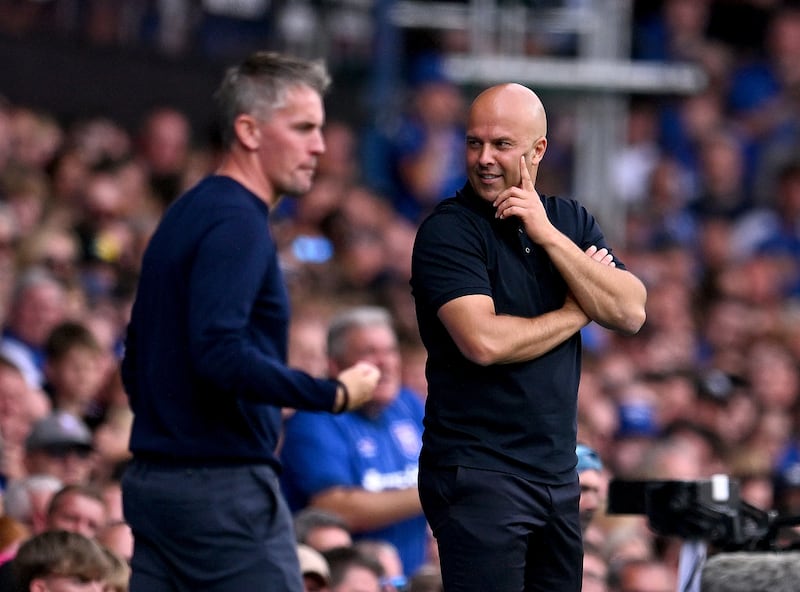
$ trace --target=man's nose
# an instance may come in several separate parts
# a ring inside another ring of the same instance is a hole
[[[479,155],[479,162],[482,164],[489,164],[494,161],[493,150],[489,144],[482,146]]]

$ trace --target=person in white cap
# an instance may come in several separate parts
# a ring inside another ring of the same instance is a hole
[[[301,543],[297,545],[297,552],[304,584],[304,592],[328,592],[330,583],[330,570],[327,562],[323,555],[311,547]]]

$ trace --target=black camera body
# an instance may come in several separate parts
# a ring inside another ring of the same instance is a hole
[[[643,514],[647,516],[650,527],[658,534],[708,542],[720,550],[761,550],[774,549],[774,540],[777,530],[776,513],[763,511],[741,500],[738,482],[720,474],[707,480],[689,481],[668,480],[660,481],[646,481],[612,480],[609,486],[608,514]]]

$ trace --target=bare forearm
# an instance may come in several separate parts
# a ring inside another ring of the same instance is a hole
[[[476,364],[483,365],[528,361],[539,357],[566,341],[588,323],[589,318],[570,296],[562,308],[533,318],[528,318],[495,314],[493,302],[488,296],[473,295],[455,299],[442,306],[439,312],[440,318],[463,355]]]
[[[497,325],[501,327],[508,324],[506,337],[498,339],[499,350],[493,363],[513,363],[535,359],[549,352],[569,339],[589,322],[586,315],[575,309],[563,308],[534,318],[526,319],[499,316]],[[512,335],[512,339],[507,339],[508,334]]]
[[[543,245],[554,264],[562,275],[578,303],[590,319],[607,328],[627,333],[636,333],[645,321],[646,289],[640,280],[627,271],[602,263],[588,255],[561,233],[554,233],[552,239]]]
[[[334,512],[344,519],[353,533],[377,529],[418,515],[422,512],[417,487],[373,492],[358,488],[335,487],[322,492],[313,498],[310,505]]]

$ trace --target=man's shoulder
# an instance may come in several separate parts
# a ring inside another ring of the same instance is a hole
[[[480,226],[488,223],[485,213],[476,209],[457,195],[457,196],[445,199],[438,203],[431,212],[421,223],[418,230],[418,234],[424,234],[428,232],[438,232],[439,227],[447,227],[449,232],[452,232],[454,226]]]
[[[577,213],[587,210],[579,200],[572,197],[564,196],[541,194],[540,198],[545,208],[550,216],[559,214],[573,216]]]
[[[453,215],[457,215],[466,209],[456,196],[454,196],[442,200],[438,202],[422,222],[423,224],[428,220],[443,216]]]

